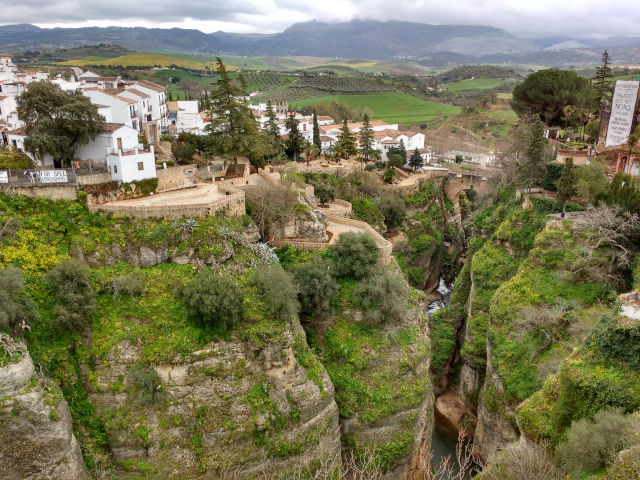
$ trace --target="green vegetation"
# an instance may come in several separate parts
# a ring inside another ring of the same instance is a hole
[[[15,148],[11,147],[12,148],[0,148],[0,169],[27,169],[32,167],[33,163],[30,157],[22,152],[18,152]]]
[[[475,78],[471,79],[462,80],[452,83],[445,84],[444,88],[446,88],[454,92],[457,92],[473,90],[489,90],[509,83],[513,83],[513,80],[497,78]]]
[[[387,93],[356,95],[337,95],[321,96],[307,100],[296,101],[291,104],[292,108],[300,109],[307,105],[336,102],[345,104],[352,108],[370,109],[370,117],[375,120],[381,120],[391,123],[398,123],[404,125],[418,124],[432,120],[437,116],[454,115],[460,111],[460,107],[452,106],[430,101],[422,100],[404,93],[396,92]]]
[[[408,287],[406,281],[398,271],[380,267],[371,272],[353,291],[353,304],[362,310],[364,319],[371,323],[392,322],[399,321],[405,313],[407,309]]]
[[[348,232],[341,234],[331,249],[331,257],[335,264],[337,275],[343,277],[348,277],[360,279],[366,276],[377,261],[379,256],[377,244],[371,235],[365,233]]]

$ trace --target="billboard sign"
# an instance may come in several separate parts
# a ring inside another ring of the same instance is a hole
[[[630,133],[634,117],[636,103],[640,82],[631,80],[632,81],[616,81],[614,93],[612,100],[611,113],[609,121],[605,145],[605,147],[618,146],[626,144]]]
[[[0,171],[0,183],[8,183],[8,171]]]
[[[38,172],[38,174],[41,183],[67,183],[68,181],[67,175],[67,171],[63,169],[59,170],[42,170]]]

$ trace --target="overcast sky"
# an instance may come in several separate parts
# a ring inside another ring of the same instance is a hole
[[[43,27],[66,26],[129,26],[194,28],[208,33],[213,31],[270,33],[282,31],[293,23],[314,20],[336,22],[354,19],[391,20],[403,20],[436,24],[486,25],[503,28],[518,36],[564,35],[581,36],[625,35],[637,36],[640,23],[640,8],[637,0],[619,0],[612,2],[604,0],[331,0],[72,0],[0,0],[0,24],[31,23]]]

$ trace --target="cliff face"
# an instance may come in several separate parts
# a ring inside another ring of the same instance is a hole
[[[60,390],[54,383],[36,375],[31,357],[23,345],[19,358],[0,368],[0,424],[2,428],[0,432],[0,477],[7,480],[34,480],[43,478],[76,479],[81,480],[89,478],[78,443],[73,433],[71,415]]]
[[[141,335],[138,340],[127,339],[112,343],[103,351],[106,332],[98,330],[94,335],[94,353],[100,352],[93,369],[85,368],[89,396],[98,414],[105,422],[109,444],[119,473],[151,474],[152,478],[207,478],[225,476],[244,478],[259,475],[275,476],[326,459],[340,458],[338,414],[332,382],[307,345],[303,332],[297,320],[258,344],[234,334],[230,339],[206,342],[201,348],[159,361],[152,359],[145,361],[147,344]],[[148,388],[138,379],[147,377]],[[146,319],[132,319],[133,324]]]

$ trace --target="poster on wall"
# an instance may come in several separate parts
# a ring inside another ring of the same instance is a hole
[[[605,147],[625,145],[630,134],[634,116],[635,108],[640,82],[631,80],[632,81],[617,81],[612,99],[611,114],[609,121],[605,145]]]
[[[41,183],[68,183],[67,174],[67,170],[42,170],[38,172]]]
[[[0,171],[0,183],[8,183],[8,172],[6,171]]]

